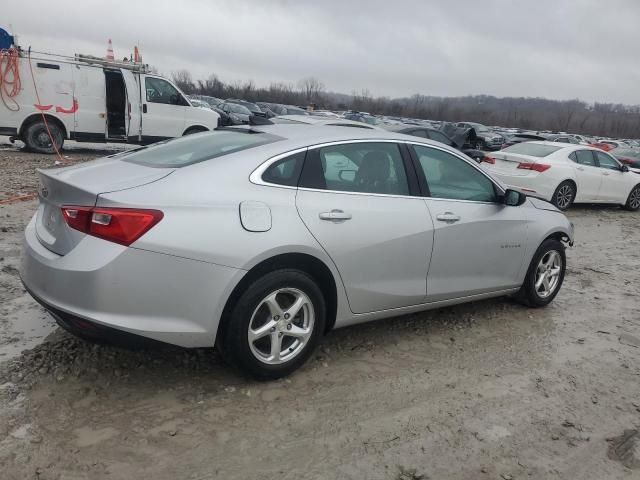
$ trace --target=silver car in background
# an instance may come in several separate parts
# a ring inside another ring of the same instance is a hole
[[[573,243],[573,227],[563,214],[550,204],[508,189],[460,153],[439,143],[384,131],[341,127],[283,124],[240,127],[197,134],[67,168],[41,171],[40,207],[25,231],[21,276],[28,291],[52,313],[60,325],[82,337],[93,338],[126,332],[185,347],[217,346],[227,360],[255,378],[270,379],[287,375],[305,362],[324,333],[332,328],[475,300],[513,294],[532,307],[546,306],[558,294],[565,272],[565,243]]]

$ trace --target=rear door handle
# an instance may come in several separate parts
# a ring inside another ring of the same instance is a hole
[[[462,219],[461,218],[461,217],[451,212],[446,212],[443,214],[439,214],[435,217],[438,221],[442,221],[448,223],[454,223]]]
[[[603,176],[608,176],[611,175],[607,172],[603,172]]]
[[[584,171],[584,167],[577,167],[577,170],[582,171]]]
[[[334,209],[329,212],[323,212],[319,214],[319,218],[322,220],[338,222],[343,221],[350,220],[352,217],[352,215],[341,210],[337,209]]]

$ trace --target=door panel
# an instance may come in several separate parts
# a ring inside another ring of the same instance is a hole
[[[427,270],[433,244],[433,223],[423,198],[409,195],[418,187],[414,177],[407,176],[406,164],[410,160],[403,158],[399,146],[392,142],[350,142],[310,150],[307,155],[301,176],[296,202],[299,214],[306,226],[335,263],[345,287],[351,310],[358,314],[419,304],[425,302]]]
[[[303,222],[333,260],[344,282],[351,310],[357,314],[418,304],[425,301],[427,271],[433,240],[433,225],[425,201],[419,198],[402,198],[301,190],[297,193],[296,204]],[[328,219],[332,215],[339,218]],[[339,219],[346,216],[350,219]]]
[[[128,113],[126,117],[127,121],[126,125],[127,129],[127,135],[134,138],[134,139],[139,141],[142,133],[141,128],[141,96],[140,75],[124,69],[123,68],[122,73],[125,83],[128,105]]]
[[[620,170],[620,164],[611,156],[603,152],[594,152],[598,162],[601,179],[600,189],[598,195],[599,201],[624,204],[629,191],[629,187],[627,181],[628,177],[626,173]]]
[[[461,297],[509,288],[517,285],[526,246],[527,231],[526,208],[504,206],[499,200],[499,190],[487,176],[475,165],[449,152],[432,147],[414,146],[416,167],[431,197],[424,200],[431,214],[434,227],[434,242],[427,282],[427,298],[429,302]]]
[[[64,109],[65,113],[73,111],[76,126],[74,130],[83,134],[93,134],[98,138],[102,138],[106,139],[106,86],[104,72],[102,68],[95,68],[91,67],[87,68],[80,67],[72,70],[75,84],[75,98],[69,98],[70,108]]]
[[[161,78],[145,75],[145,87],[143,103],[142,128],[143,136],[162,138],[178,137],[183,134],[185,122],[185,106],[181,104],[183,100],[181,94],[166,80]]]
[[[592,201],[597,200],[600,188],[602,177],[600,170],[597,166],[593,154],[591,150],[578,150],[570,155],[577,180],[577,190],[576,201]]]
[[[431,302],[509,288],[517,285],[526,246],[527,230],[527,223],[523,216],[524,208],[512,207],[496,204],[436,199],[425,199],[432,216],[435,228],[433,251],[428,277],[427,299]],[[460,218],[454,222],[446,218]]]

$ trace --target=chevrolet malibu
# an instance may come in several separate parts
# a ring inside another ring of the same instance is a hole
[[[272,379],[287,375],[305,362],[325,332],[337,327],[491,297],[514,295],[533,308],[548,305],[559,292],[565,273],[565,245],[573,242],[573,225],[552,205],[506,188],[462,153],[439,143],[378,130],[281,124],[233,128],[198,134],[66,168],[40,171],[40,206],[26,230],[20,276],[31,295],[48,309],[61,326],[84,338],[133,334],[185,347],[217,346],[227,361],[255,378]]]

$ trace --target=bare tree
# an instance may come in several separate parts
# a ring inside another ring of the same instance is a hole
[[[172,72],[171,76],[174,82],[183,92],[187,94],[191,94],[196,91],[196,87],[193,81],[191,74],[188,70],[184,69]]]
[[[309,103],[317,103],[321,95],[324,90],[324,84],[320,80],[315,77],[307,77],[298,81],[298,87],[304,96],[305,100]]]

